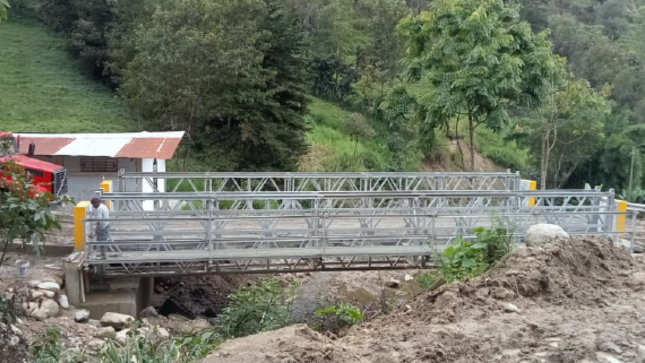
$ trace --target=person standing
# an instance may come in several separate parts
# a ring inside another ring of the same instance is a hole
[[[109,211],[106,205],[102,203],[99,198],[94,198],[90,201],[92,205],[95,210],[95,219],[99,219],[103,220],[105,219],[109,219]],[[97,222],[96,229],[96,240],[100,242],[108,241],[109,236],[110,224],[108,221]]]

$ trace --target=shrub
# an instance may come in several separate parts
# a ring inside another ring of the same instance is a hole
[[[438,277],[436,273],[426,272],[422,272],[424,273],[418,273],[415,278],[417,282],[420,287],[426,289],[431,287],[438,281]]]
[[[113,341],[107,341],[103,347],[97,352],[86,353],[81,357],[75,357],[64,346],[61,342],[61,332],[55,328],[48,328],[45,332],[34,344],[32,350],[34,359],[32,363],[69,363],[80,361],[91,363],[191,363],[199,361],[205,357],[213,348],[221,342],[218,336],[212,332],[206,332],[193,336],[179,337],[171,339],[160,339],[153,329],[144,334],[138,334],[139,323],[132,327],[124,346],[119,346]]]
[[[73,362],[72,357],[61,342],[61,332],[56,328],[50,327],[45,330],[42,336],[37,339],[32,346],[33,363],[69,363]]]
[[[314,329],[322,331],[328,331],[337,334],[344,328],[355,325],[361,322],[364,317],[359,308],[353,304],[343,303],[342,304],[330,306],[324,309],[320,309],[316,311],[317,320],[314,324]]]
[[[234,293],[229,296],[229,306],[223,309],[219,317],[223,337],[240,337],[281,328],[291,323],[291,307],[297,285],[293,284],[290,289],[286,290],[281,287],[279,278],[275,277],[261,283],[245,287],[241,287]]]
[[[496,262],[509,253],[512,248],[512,233],[509,233],[507,229],[498,227],[490,229],[480,228],[473,229],[477,239],[473,242],[467,241],[460,237],[454,240],[451,246],[445,249],[443,255],[439,260],[440,269],[446,282],[477,276],[492,267]]]

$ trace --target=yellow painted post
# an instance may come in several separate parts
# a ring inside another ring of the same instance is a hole
[[[626,215],[624,214],[621,215],[619,214],[616,219],[616,232],[623,232],[625,231],[626,221]],[[627,205],[628,205],[627,201],[621,200],[616,200],[617,208],[617,212],[620,213],[625,213],[627,210]],[[619,234],[619,238],[623,238],[623,234]]]
[[[77,204],[74,208],[73,214],[74,218],[74,250],[83,250],[85,246],[84,245],[85,234],[84,231],[84,223],[82,220],[86,218],[86,212],[87,208],[91,203],[88,201],[82,201],[77,203]]]
[[[537,186],[537,182],[533,180],[521,180],[523,185],[520,189],[527,190],[536,190]],[[536,202],[536,201],[535,197],[529,197],[528,200],[528,205],[531,206],[535,206]],[[526,189],[526,188],[528,184],[528,189]]]
[[[111,192],[113,182],[110,180],[104,180],[100,185],[100,189],[102,189],[104,193],[108,193]],[[105,203],[108,209],[110,209],[110,201],[105,201]]]
[[[529,180],[529,190],[536,190],[537,188],[537,182],[534,180]],[[536,202],[536,201],[535,197],[530,197],[529,200],[529,206],[535,206]]]

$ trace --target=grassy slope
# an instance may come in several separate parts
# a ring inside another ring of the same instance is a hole
[[[379,165],[388,165],[390,158],[390,153],[387,147],[385,140],[380,137],[359,140],[357,145],[351,140],[349,135],[343,130],[342,121],[348,117],[350,113],[331,103],[312,97],[309,107],[309,114],[306,118],[310,131],[306,137],[314,150],[322,148],[329,151],[322,156],[325,158],[339,157],[343,155],[351,156],[355,155],[368,154],[374,158]]]
[[[13,17],[8,21],[2,23],[0,30],[0,130],[30,132],[96,132],[135,131],[136,124],[117,98],[111,91],[82,75],[74,65],[65,51],[63,41],[49,32],[44,27],[33,22],[25,21]]]

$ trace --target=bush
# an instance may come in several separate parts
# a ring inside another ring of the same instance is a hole
[[[506,228],[498,228],[486,229],[482,227],[473,229],[476,236],[475,243],[467,241],[460,237],[453,241],[452,245],[445,249],[443,255],[439,260],[439,265],[444,279],[448,282],[477,276],[489,269],[499,260],[511,251],[512,247],[512,235]]]
[[[417,282],[420,287],[426,289],[431,287],[438,281],[438,277],[436,273],[426,272],[422,272],[424,273],[418,273],[415,278]]]
[[[261,283],[245,287],[240,287],[237,292],[229,295],[229,306],[223,309],[219,317],[223,337],[241,337],[257,333],[281,328],[291,323],[291,308],[297,285],[293,284],[287,291],[281,287],[279,278],[275,277]]]
[[[32,349],[33,363],[70,363],[80,361],[91,363],[191,363],[199,361],[205,357],[211,350],[221,342],[218,336],[212,332],[206,332],[193,336],[179,337],[171,339],[160,339],[154,330],[150,330],[145,334],[137,334],[138,323],[129,332],[124,346],[119,346],[113,341],[107,341],[100,351],[87,353],[80,357],[76,356],[64,347],[61,341],[61,332],[55,328],[48,328],[45,332],[35,343]]]
[[[70,363],[74,361],[70,353],[65,348],[61,341],[61,333],[57,328],[49,327],[45,331],[32,346],[33,363]]]
[[[330,306],[324,309],[320,309],[316,311],[317,320],[313,325],[316,330],[332,332],[332,333],[337,334],[343,329],[360,323],[365,318],[361,312],[360,308],[352,304],[346,303],[342,303],[342,304]]]

